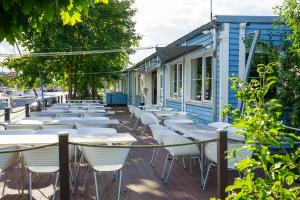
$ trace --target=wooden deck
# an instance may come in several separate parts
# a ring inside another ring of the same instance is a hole
[[[216,170],[212,168],[205,192],[200,187],[199,163],[193,164],[193,172],[191,176],[189,173],[189,162],[187,162],[187,169],[183,169],[182,161],[175,162],[171,171],[168,184],[164,184],[160,177],[162,172],[163,164],[166,154],[166,150],[161,150],[156,164],[154,169],[149,164],[152,153],[152,149],[132,149],[123,170],[124,179],[126,188],[126,192],[122,192],[121,199],[126,200],[156,200],[160,199],[171,200],[181,200],[185,199],[192,200],[197,200],[208,199],[216,195]],[[17,165],[15,168],[5,172],[1,178],[0,185],[0,192],[3,188],[5,178],[7,181],[7,186],[4,193],[4,197],[0,194],[2,200],[24,199],[28,199],[28,180],[26,176],[22,178],[20,169]],[[112,200],[117,199],[117,185],[118,181],[113,181],[113,175],[110,173],[99,175],[98,182],[100,190],[100,199],[107,200]],[[47,197],[53,195],[53,184],[54,176],[46,175],[40,175],[35,178],[34,190],[33,195],[34,199],[47,199],[39,192],[42,191]],[[84,177],[87,171],[86,167],[82,167],[78,179],[78,187],[74,195],[71,195],[72,199],[95,199],[95,188],[92,173],[89,174],[88,181],[88,186],[87,193],[81,196],[81,193]],[[133,130],[133,124],[128,122],[129,116],[126,108],[114,108],[117,113],[113,117],[119,119],[121,123],[114,127],[120,132],[129,132],[134,135],[138,135],[141,129]],[[16,186],[16,181],[21,185],[22,180],[24,183],[24,195],[19,195]],[[153,143],[149,129],[146,131],[147,136],[143,143],[149,144]],[[56,199],[59,199],[59,188],[56,194]]]

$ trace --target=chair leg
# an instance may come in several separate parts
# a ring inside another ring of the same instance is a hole
[[[56,175],[54,186],[54,192],[52,198],[52,200],[56,199],[55,198],[56,190],[59,176],[59,172],[57,172]]]
[[[210,164],[208,166],[207,172],[203,183],[203,187],[202,190],[205,190],[205,188],[207,180],[211,166],[212,166],[210,162]]]
[[[154,166],[156,162],[160,148],[157,148],[156,154],[153,162],[152,166],[154,169]]]
[[[18,181],[16,181],[16,185],[19,195],[21,194],[20,191]],[[12,169],[13,176],[16,177],[17,177],[14,169]]]
[[[153,151],[152,156],[150,161],[150,165],[152,165],[154,160],[154,157],[156,152],[156,148],[154,148]]]
[[[118,200],[120,200],[121,184],[122,182],[122,171],[120,168],[119,173],[119,178],[118,191]]]
[[[191,155],[189,159],[190,163],[189,161],[190,173],[191,176],[192,174],[192,159],[193,159]]]
[[[81,194],[83,195],[86,189],[87,185],[87,181],[88,175],[90,171],[90,168],[88,168],[86,176],[84,181],[83,190]]]
[[[6,181],[4,179],[4,184],[2,192],[2,196],[4,196],[4,194],[6,186]],[[0,173],[0,179],[2,174],[3,173]]]
[[[96,195],[96,200],[99,200],[99,195],[98,188],[97,175],[96,171],[94,171],[94,179],[95,183]]]
[[[32,173],[33,172],[29,171],[29,200],[32,200]]]
[[[175,158],[173,156],[173,158],[170,165],[167,175],[166,180],[165,178],[165,183],[167,183],[170,173],[173,163],[173,162]]]
[[[164,179],[164,175],[166,167],[169,154],[168,152],[166,157],[164,166],[162,174],[161,179]]]
[[[182,159],[183,163],[184,170],[185,168],[186,170],[185,160],[184,156]]]

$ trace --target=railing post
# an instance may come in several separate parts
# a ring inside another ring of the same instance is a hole
[[[25,117],[29,117],[30,115],[30,105],[29,104],[25,104]]]
[[[63,95],[61,95],[61,103],[63,103]]]
[[[222,129],[218,129],[217,132],[217,197],[222,200],[223,200],[226,198],[226,194],[225,190],[227,185],[228,177],[228,163],[226,155],[227,147],[227,130]]]
[[[4,109],[5,118],[5,122],[9,122],[10,120],[10,113],[11,109],[7,107]]]
[[[70,189],[69,176],[69,148],[68,146],[69,136],[67,132],[64,132],[59,134],[59,168],[60,188],[60,199],[67,200],[71,199],[70,198],[70,192],[69,187]]]

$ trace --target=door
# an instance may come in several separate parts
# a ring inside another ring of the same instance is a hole
[[[153,71],[152,74],[152,104],[157,104],[157,71]]]

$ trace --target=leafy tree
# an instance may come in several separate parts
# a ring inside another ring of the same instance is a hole
[[[287,124],[298,127],[300,126],[300,4],[299,0],[284,0],[282,5],[276,7],[275,10],[279,15],[282,21],[288,25],[292,33],[288,37],[288,39],[282,48],[282,53],[280,57],[281,66],[278,71],[279,81],[278,94],[280,103],[285,107],[286,113],[284,117]]]
[[[19,39],[22,33],[27,31],[32,28],[37,29],[41,28],[41,24],[48,23],[52,21],[57,13],[59,13],[60,17],[64,24],[68,24],[73,25],[77,23],[82,21],[82,12],[85,16],[87,14],[90,7],[94,7],[94,3],[103,3],[107,4],[109,0],[41,0],[0,0],[0,41],[5,39],[12,44],[15,42],[16,38]]]
[[[270,89],[276,85],[277,78],[273,76],[274,68],[278,64],[271,64],[267,65],[259,65],[257,71],[261,80],[253,79],[248,83],[236,77],[232,78],[232,89],[236,90],[238,99],[245,102],[245,109],[242,114],[238,109],[234,110],[229,104],[223,113],[230,116],[233,121],[233,126],[239,128],[238,133],[245,136],[245,145],[241,148],[231,152],[233,157],[238,154],[240,149],[246,149],[253,152],[252,158],[249,157],[237,164],[235,168],[244,175],[240,178],[236,178],[233,184],[227,187],[227,192],[229,192],[227,199],[281,199],[298,199],[300,194],[300,189],[299,185],[300,177],[300,165],[299,161],[300,151],[299,145],[295,144],[296,140],[299,143],[300,137],[295,134],[287,132],[284,127],[283,123],[279,120],[281,115],[282,107],[276,99],[267,99],[266,96]],[[290,145],[292,151],[287,151],[284,147]],[[272,151],[271,147],[279,148],[279,151]]]
[[[43,52],[83,51],[119,49],[127,49],[136,45],[140,37],[135,30],[135,23],[131,20],[136,11],[131,8],[133,0],[123,0],[121,1],[112,1],[107,4],[97,4],[94,8],[90,8],[89,13],[82,17],[82,22],[72,26],[66,26],[56,17],[53,21],[53,23],[43,24],[40,30],[31,28],[19,38],[22,45],[32,52],[36,53]],[[41,70],[45,75],[45,83],[51,83],[54,79],[61,83],[63,87],[67,87],[69,92],[69,96],[73,98],[90,96],[95,97],[97,93],[97,88],[101,87],[101,81],[105,80],[116,79],[119,77],[120,73],[129,62],[128,56],[133,51],[122,51],[103,54],[82,54],[74,56],[67,55],[47,56],[38,57],[34,56],[10,59],[4,64],[20,72],[27,83],[29,87],[33,87],[38,84]]]

